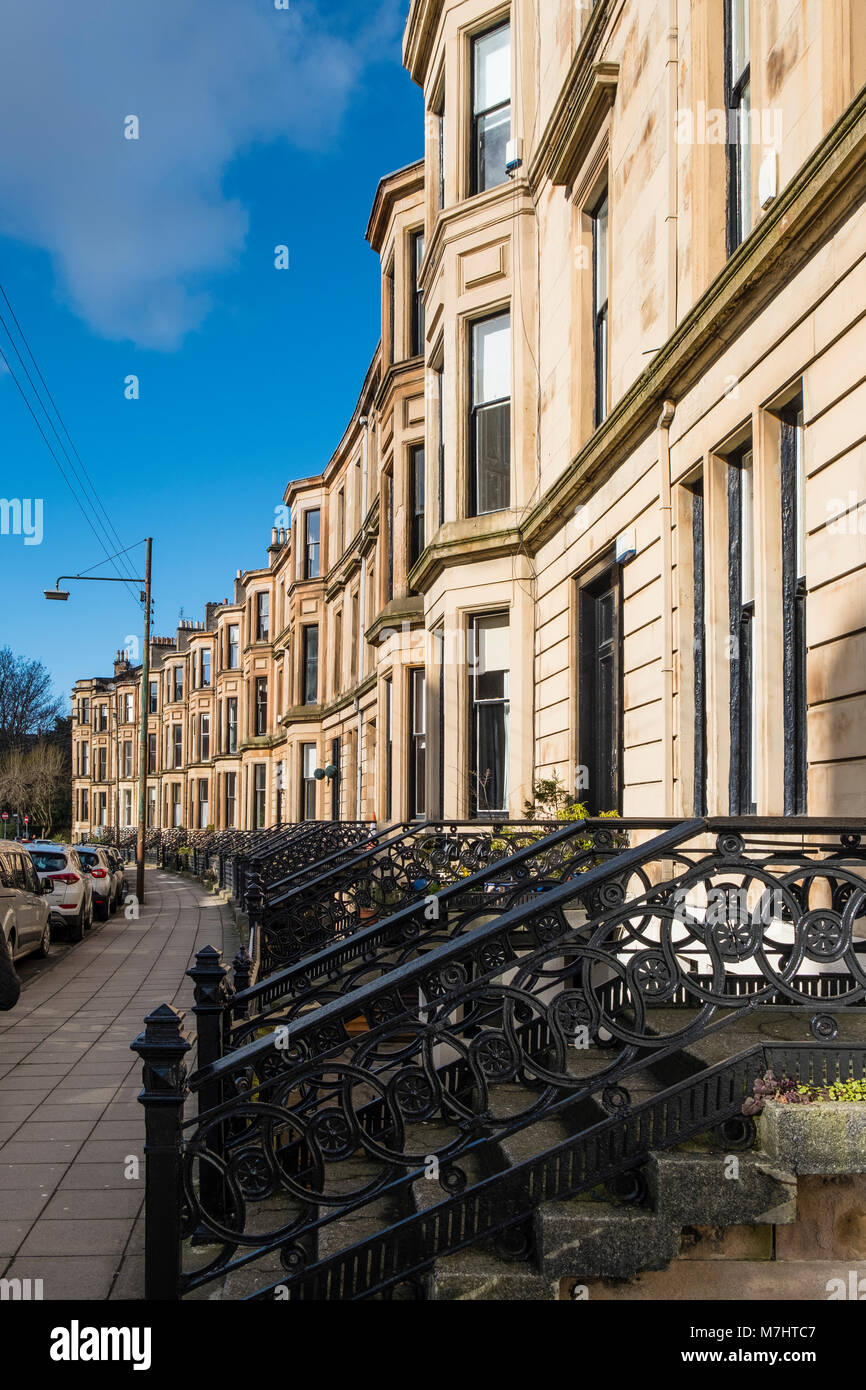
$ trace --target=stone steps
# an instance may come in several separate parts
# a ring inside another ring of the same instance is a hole
[[[668,1150],[650,1152],[641,1167],[641,1205],[626,1204],[600,1187],[573,1198],[542,1204],[522,1229],[531,1235],[531,1254],[521,1259],[508,1257],[507,1242],[486,1240],[438,1260],[418,1281],[423,1296],[433,1300],[555,1300],[570,1280],[582,1286],[594,1281],[628,1280],[660,1273],[689,1252],[697,1240],[720,1248],[727,1230],[738,1240],[772,1240],[772,1229],[796,1221],[797,1179],[767,1155],[756,1151],[729,1153],[715,1146],[713,1136],[702,1136]],[[597,1097],[583,1098],[561,1112],[532,1121],[532,1109],[539,1104],[542,1082],[526,1085],[516,1082],[490,1085],[490,1112],[497,1119],[523,1119],[523,1127],[455,1159],[471,1186],[536,1156],[611,1117]],[[423,1213],[445,1200],[445,1191],[437,1179],[424,1177],[396,1196],[388,1194],[318,1229],[309,1242],[310,1260],[324,1260],[414,1214]],[[616,1080],[635,1106],[755,1043],[760,1037],[751,1018],[744,1026],[714,1034]],[[440,1120],[407,1125],[404,1151],[415,1157],[442,1154],[460,1131]],[[219,1297],[241,1297],[280,1275],[277,1255],[229,1276]],[[331,1193],[356,1191],[381,1171],[376,1163],[359,1157],[333,1164]],[[574,1078],[597,1075],[606,1050],[568,1048],[568,1070]],[[684,1010],[656,1011],[655,1030],[661,1037],[681,1030],[689,1019]],[[798,1042],[796,1024],[772,1020],[775,1035]],[[411,1296],[398,1288],[393,1297]]]

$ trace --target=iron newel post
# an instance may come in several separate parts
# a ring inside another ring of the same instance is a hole
[[[187,1092],[187,1069],[184,1059],[193,1042],[183,1028],[184,1014],[167,1004],[161,1004],[145,1018],[145,1030],[131,1046],[143,1060],[143,1088],[138,1098],[145,1110],[145,1298],[149,1301],[177,1301],[180,1296],[183,1218],[182,1141],[183,1110]]]

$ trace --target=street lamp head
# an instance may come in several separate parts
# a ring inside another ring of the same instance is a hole
[[[68,601],[71,592],[58,589],[52,590],[48,589],[44,591],[44,595],[47,600],[62,601]]]

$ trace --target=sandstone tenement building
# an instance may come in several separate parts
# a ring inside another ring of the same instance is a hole
[[[411,0],[402,57],[425,96],[424,159],[381,180],[366,233],[382,269],[382,334],[343,437],[319,476],[290,482],[264,567],[237,572],[231,598],[155,645],[148,703],[149,819],[154,826],[256,826],[313,817],[403,819],[523,810],[537,778],[556,776],[596,811],[616,807],[628,815],[866,813],[866,0],[585,0]],[[111,677],[78,681],[74,693],[74,837],[136,817],[138,671],[120,659]]]

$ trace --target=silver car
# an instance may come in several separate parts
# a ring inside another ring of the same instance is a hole
[[[93,881],[74,846],[44,842],[28,846],[30,856],[41,880],[51,886],[47,898],[52,924],[65,929],[71,941],[80,941],[93,924]]]
[[[118,903],[118,875],[104,847],[94,845],[82,846],[75,846],[79,858],[90,878],[92,883],[94,915],[101,920],[107,920],[111,913],[115,911]]]
[[[51,942],[51,927],[45,887],[41,882],[28,852],[13,842],[0,843],[0,925],[13,961],[31,953],[41,958],[47,956]]]
[[[115,870],[117,887],[116,905],[118,909],[123,906],[125,898],[129,890],[125,870],[125,860],[121,851],[112,846],[107,846],[106,851]]]

